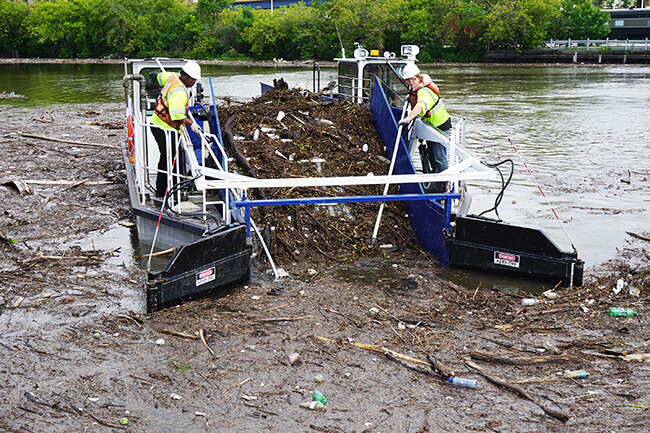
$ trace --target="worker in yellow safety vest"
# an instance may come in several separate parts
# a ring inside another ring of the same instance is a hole
[[[402,73],[403,79],[408,81],[411,110],[405,118],[399,121],[399,125],[407,125],[418,116],[449,137],[452,124],[449,116],[440,97],[438,88],[428,75],[421,73],[417,65],[410,63],[404,67]],[[433,141],[427,141],[419,147],[424,173],[438,173],[448,169],[448,164],[445,146],[441,143]],[[446,182],[434,183],[428,192],[446,192]]]
[[[201,78],[201,69],[196,61],[188,61],[179,73],[169,72],[162,72],[157,75],[157,80],[162,89],[157,98],[154,113],[151,119],[152,123],[160,128],[152,127],[151,131],[157,143],[160,154],[158,165],[158,173],[156,181],[156,197],[164,197],[167,189],[167,151],[165,130],[171,131],[171,149],[175,148],[177,136],[183,126],[187,127],[197,134],[201,131],[197,124],[187,117],[189,105],[189,89],[193,87],[197,80]]]

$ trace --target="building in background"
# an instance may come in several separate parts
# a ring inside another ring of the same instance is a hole
[[[269,9],[273,10],[274,8],[285,7],[302,1],[305,5],[311,5],[312,1],[310,0],[234,0],[231,7],[241,6],[245,7],[249,7],[253,9]]]

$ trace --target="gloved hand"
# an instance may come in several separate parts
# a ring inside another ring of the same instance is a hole
[[[190,128],[194,133],[199,134],[203,131],[201,129],[196,122],[193,122],[190,126]]]
[[[407,118],[405,118],[401,119],[398,123],[398,127],[401,126],[407,126],[409,122],[405,119]]]

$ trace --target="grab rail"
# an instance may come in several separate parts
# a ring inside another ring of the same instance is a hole
[[[648,38],[636,40],[627,39],[625,40],[610,39],[594,40],[588,38],[583,40],[574,40],[570,39],[564,40],[551,40],[545,43],[545,48],[557,49],[561,50],[576,49],[596,50],[600,49],[621,50],[648,50]]]

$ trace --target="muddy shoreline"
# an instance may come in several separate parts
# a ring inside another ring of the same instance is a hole
[[[650,404],[650,335],[647,324],[650,278],[647,232],[629,239],[628,247],[602,266],[587,270],[583,287],[555,290],[557,297],[530,307],[522,307],[521,300],[531,295],[460,287],[441,278],[437,262],[416,252],[400,251],[348,265],[323,266],[282,263],[291,277],[275,282],[264,263],[257,263],[252,282],[215,298],[206,298],[150,315],[141,310],[145,272],[128,259],[121,260],[119,249],[109,251],[71,246],[74,242],[132,222],[118,144],[123,140],[123,110],[119,104],[0,110],[4,157],[0,162],[0,327],[0,430],[11,432],[127,431],[140,432],[440,432],[455,431],[528,432],[532,430],[559,432],[645,432]],[[306,410],[299,405],[311,400],[314,389],[327,397],[326,412]],[[445,380],[449,372],[478,382],[476,389],[453,386]],[[614,318],[607,314],[609,307],[632,307],[639,316]],[[564,378],[564,371],[585,370],[587,378]],[[495,384],[494,378],[505,380],[510,388]],[[620,279],[626,285],[618,292],[613,291]]]

